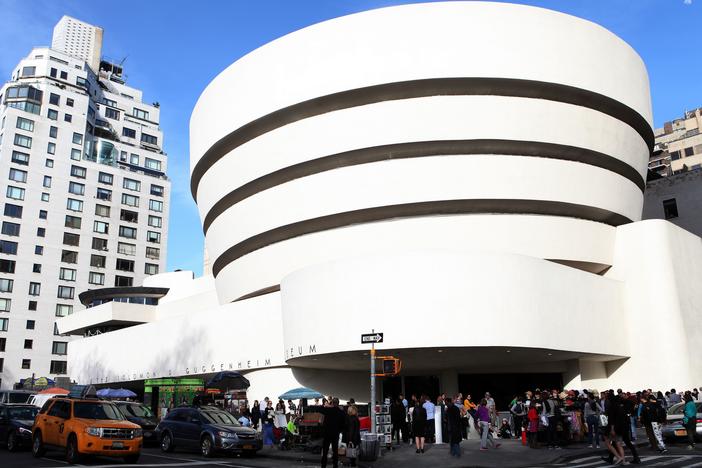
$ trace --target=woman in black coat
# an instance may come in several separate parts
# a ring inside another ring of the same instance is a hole
[[[357,408],[354,404],[348,407],[346,421],[345,430],[342,436],[342,441],[349,447],[353,447],[357,449],[360,447],[360,422],[357,413]],[[356,466],[356,457],[349,457],[349,459],[351,466]]]
[[[449,442],[450,446],[450,454],[453,456],[460,457],[460,443],[462,440],[462,431],[463,427],[462,422],[461,413],[458,407],[453,403],[451,398],[445,398],[446,412],[446,416]]]
[[[426,409],[422,406],[425,401],[423,398],[415,404],[412,416],[412,431],[415,438],[416,449],[416,453],[424,453],[425,434],[427,422],[427,416]]]

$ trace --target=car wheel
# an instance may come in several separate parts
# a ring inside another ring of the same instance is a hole
[[[73,434],[69,436],[66,448],[66,459],[67,463],[71,464],[75,464],[79,462],[81,457],[78,447],[76,436]]]
[[[36,431],[33,438],[32,449],[32,453],[35,458],[39,458],[44,456],[46,450],[43,443],[41,431]]]
[[[8,435],[7,440],[7,450],[11,452],[17,451],[18,447],[16,436],[14,432],[10,432]]]
[[[136,464],[138,461],[140,457],[140,454],[138,453],[136,454],[130,455],[125,457],[124,460],[127,464]]]
[[[204,436],[201,442],[201,452],[203,456],[207,458],[211,458],[212,457],[214,453],[214,449],[212,441],[210,437],[208,436]]]
[[[174,449],[174,445],[172,439],[172,438],[169,432],[166,432],[162,435],[161,440],[161,444],[160,444],[162,452],[172,452]]]

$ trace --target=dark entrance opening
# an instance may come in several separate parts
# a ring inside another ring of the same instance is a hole
[[[421,395],[428,395],[431,400],[435,401],[439,394],[440,384],[439,378],[436,376],[405,376],[405,397],[409,400],[414,393],[419,399]]]
[[[385,377],[382,381],[382,396],[383,400],[386,398],[390,398],[391,402],[398,397],[399,394],[402,393],[402,377],[397,376],[395,377]]]
[[[526,391],[538,389],[543,390],[562,389],[563,381],[561,373],[525,374],[514,373],[512,374],[459,374],[458,379],[459,390],[463,395],[470,394],[474,403],[478,404],[486,392],[490,392],[499,411],[506,411],[510,402],[518,395],[523,396]]]

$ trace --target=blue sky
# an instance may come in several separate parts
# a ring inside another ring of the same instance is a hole
[[[192,109],[200,93],[219,72],[246,53],[282,35],[326,19],[379,7],[416,2],[382,0],[198,0],[121,0],[117,2],[86,0],[0,0],[0,79],[8,80],[12,68],[36,45],[50,45],[53,26],[64,13],[103,27],[105,31],[103,54],[114,59],[127,58],[124,65],[129,84],[144,91],[144,99],[149,102],[158,101],[161,105],[161,124],[165,134],[165,149],[169,156],[169,172],[173,185],[168,252],[168,269],[190,269],[201,274],[203,240],[200,221],[189,190],[188,123]],[[702,106],[702,57],[700,36],[702,29],[702,0],[514,0],[510,3],[522,3],[553,9],[591,20],[607,28],[631,44],[644,59],[649,72],[656,126],[682,115],[683,111]]]

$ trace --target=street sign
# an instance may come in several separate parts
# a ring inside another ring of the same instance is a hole
[[[362,334],[361,339],[362,344],[376,343],[380,343],[383,342],[383,333],[373,333],[369,334]]]

